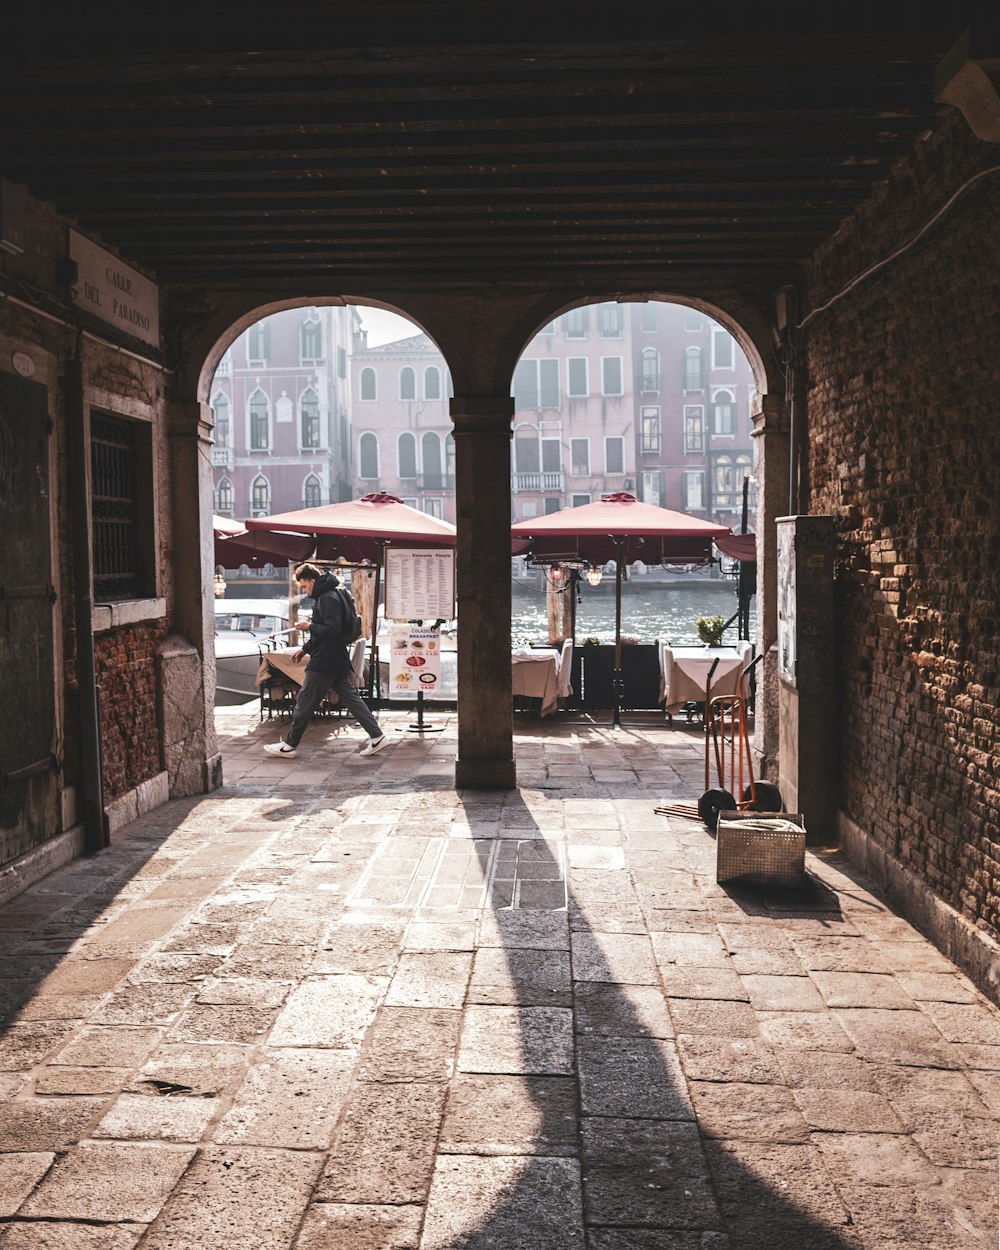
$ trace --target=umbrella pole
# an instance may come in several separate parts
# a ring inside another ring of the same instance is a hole
[[[381,575],[384,561],[385,540],[377,539],[378,556],[375,565],[374,590],[372,608],[371,643],[371,663],[369,669],[368,696],[369,702],[373,702],[376,709],[380,708],[380,672],[379,653],[377,641],[378,629],[378,611]]]
[[[621,725],[621,707],[624,693],[621,660],[621,602],[624,544],[624,536],[616,536],[614,540],[616,549],[616,581],[614,678],[613,682],[615,703],[613,721],[613,727],[617,730]]]

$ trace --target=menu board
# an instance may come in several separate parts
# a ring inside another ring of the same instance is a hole
[[[389,620],[451,620],[455,618],[454,569],[454,549],[395,549],[389,546],[385,553],[385,614]]]
[[[389,696],[405,696],[414,697],[419,691],[431,696],[440,683],[441,669],[440,631],[435,628],[394,623],[390,628]]]

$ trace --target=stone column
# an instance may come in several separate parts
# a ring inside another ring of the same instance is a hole
[[[769,394],[758,396],[753,418],[752,438],[756,439],[755,468],[757,514],[757,580],[758,650],[766,657],[758,669],[756,711],[753,746],[756,770],[773,782],[777,780],[779,702],[776,647],[777,631],[777,566],[776,518],[788,514],[790,471],[790,428],[783,396]]]
[[[451,400],[456,456],[458,638],[458,756],[456,764],[456,788],[514,788],[516,780],[513,750],[510,571],[511,567],[510,454],[514,401],[510,396],[456,398]]]
[[[168,405],[170,545],[172,555],[170,609],[172,633],[158,654],[159,708],[165,767],[172,797],[206,792],[222,784],[222,769],[214,723],[215,672],[214,663],[214,598],[212,588],[214,554],[211,506],[212,411],[206,404],[174,402]]]

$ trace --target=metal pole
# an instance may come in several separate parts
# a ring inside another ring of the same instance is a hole
[[[613,727],[619,730],[621,723],[621,707],[624,695],[624,688],[621,665],[621,595],[625,537],[620,535],[614,537],[616,552],[616,585],[614,677],[613,682],[615,703],[613,721]]]
[[[378,609],[381,578],[386,540],[376,538],[377,552],[372,609],[371,662],[369,674],[368,693],[369,702],[373,700],[376,708],[380,707],[380,676],[379,653],[377,641],[378,629]]]

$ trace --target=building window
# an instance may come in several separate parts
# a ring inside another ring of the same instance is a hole
[[[540,472],[540,452],[538,432],[534,427],[522,427],[519,431],[515,431],[514,442],[514,457],[515,471],[520,474],[536,474]]]
[[[561,512],[560,501],[558,495],[545,495],[545,515],[550,516],[555,512]]]
[[[398,478],[408,480],[417,478],[416,438],[412,433],[405,432],[399,436],[398,445]]]
[[[584,307],[574,309],[564,315],[563,322],[565,335],[569,339],[582,339],[587,337],[589,320],[588,309]]]
[[[699,391],[703,389],[703,383],[702,350],[697,347],[690,347],[684,351],[684,391]]]
[[[624,474],[624,439],[618,436],[605,438],[605,470],[608,475],[619,475]]]
[[[734,434],[734,399],[731,392],[727,390],[720,390],[714,394],[711,405],[712,417],[712,430],[715,435],[726,435],[730,436]]]
[[[538,334],[550,337],[556,333],[556,324],[554,320],[548,323],[539,330]]]
[[[362,434],[359,440],[359,476],[363,479],[377,479],[379,475],[379,452],[378,441],[375,435],[369,431]]]
[[[639,327],[641,332],[646,333],[655,333],[658,328],[658,314],[657,305],[651,301],[640,305],[639,320]]]
[[[337,351],[337,374],[341,379],[345,379],[347,375],[347,354],[345,348],[338,346]]]
[[[370,367],[364,367],[360,373],[360,399],[363,401],[377,401],[377,378],[375,369]]]
[[[589,440],[585,438],[574,438],[570,440],[571,464],[571,473],[575,476],[590,476],[590,455]]]
[[[323,353],[323,345],[322,324],[314,312],[300,325],[300,356],[303,361],[321,360]]]
[[[301,445],[303,449],[315,449],[321,447],[321,438],[320,417],[318,396],[313,389],[309,388],[303,394],[300,401],[301,436],[302,440]]]
[[[439,519],[443,519],[443,502],[441,498],[431,498],[423,500],[422,509],[425,514]]]
[[[571,495],[571,507],[578,507],[588,505],[591,501],[591,495],[580,493]]]
[[[320,505],[321,501],[321,483],[318,477],[311,474],[305,479],[303,491],[303,506],[308,507],[316,507]]]
[[[268,357],[269,337],[269,327],[266,321],[260,321],[250,328],[247,333],[247,350],[248,360],[252,362],[265,363]]]
[[[683,508],[688,511],[697,511],[704,510],[704,473],[699,471],[685,471],[682,476],[682,492]]]
[[[402,401],[412,401],[417,398],[416,377],[416,372],[412,367],[404,366],[399,373],[399,399]]]
[[[422,471],[423,469],[422,486],[426,489],[441,489],[443,485],[441,466],[441,444],[439,436],[433,432],[429,431],[424,433],[421,443]]]
[[[232,483],[229,478],[225,477],[219,481],[215,494],[215,505],[214,510],[218,513],[228,514],[232,512],[234,508]]]
[[[214,440],[216,447],[227,448],[232,446],[231,415],[229,399],[225,394],[220,392],[216,396],[212,404],[215,425]]]
[[[684,453],[699,453],[705,451],[704,428],[704,409],[700,406],[684,406]]]
[[[542,468],[543,473],[561,473],[562,461],[562,446],[559,438],[541,438]]]
[[[268,516],[270,509],[270,490],[268,480],[259,474],[254,480],[251,487],[251,515],[255,517]]]
[[[728,331],[718,326],[713,326],[712,333],[712,369],[731,370],[735,368],[735,341]]]
[[[601,304],[598,309],[598,319],[599,331],[602,338],[622,338],[622,311],[620,306],[616,303]]]
[[[714,472],[714,505],[721,509],[732,509],[735,505],[735,476],[732,461],[728,456],[722,456],[716,460]]]
[[[94,597],[97,603],[147,597],[155,592],[155,565],[152,508],[152,452],[151,429],[145,424],[92,413],[90,433],[92,534]]]
[[[658,471],[642,472],[641,479],[641,497],[644,502],[653,506],[661,506],[663,497],[662,486],[662,473]]]
[[[441,397],[441,379],[440,370],[435,366],[427,366],[424,371],[424,398],[428,400],[439,400]]]
[[[259,451],[268,450],[270,445],[269,434],[269,405],[266,395],[258,389],[251,395],[249,403],[250,427],[250,446],[251,450]]]
[[[623,394],[622,361],[621,356],[601,357],[602,369],[602,395],[607,396],[619,396]]]
[[[567,394],[571,397],[585,397],[589,395],[589,381],[588,360],[584,358],[567,358]]]
[[[646,392],[659,392],[661,385],[660,354],[655,348],[647,347],[642,350],[640,359],[641,367],[640,371],[641,383],[641,391]]]
[[[661,446],[661,430],[660,411],[658,407],[643,406],[641,410],[640,449],[642,453],[659,453]]]
[[[516,367],[514,377],[514,391],[516,409],[529,409],[558,408],[560,404],[559,371],[559,361],[554,359],[522,359]]]
[[[683,327],[686,332],[701,332],[704,328],[704,318],[701,312],[695,308],[687,307],[684,312]]]

